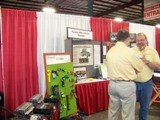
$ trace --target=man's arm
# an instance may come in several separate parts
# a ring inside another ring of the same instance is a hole
[[[158,70],[159,72],[160,68],[160,63],[152,62],[151,62],[144,57],[141,58],[141,59],[150,69],[154,70]]]
[[[148,67],[154,70],[160,70],[160,64],[148,61],[147,63],[146,63]]]
[[[154,70],[160,71],[160,64],[158,62],[155,67],[157,68]]]

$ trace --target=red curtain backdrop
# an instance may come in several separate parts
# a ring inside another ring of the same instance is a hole
[[[129,22],[117,22],[113,20],[112,21],[112,32],[117,32],[122,29],[125,29],[129,31]]]
[[[17,107],[24,102],[27,102],[34,94],[39,93],[38,84],[38,80],[37,59],[37,23],[36,12],[30,11],[17,10],[7,9],[2,9],[2,36],[3,46],[2,44],[3,50],[4,72],[4,76],[5,86],[4,84],[5,92],[6,108],[9,110],[14,111],[16,107]]]
[[[110,30],[111,26],[111,20],[110,19],[100,18],[91,17],[90,20],[91,30],[93,33],[93,39],[96,41],[108,41],[111,39],[109,39],[111,28]]]
[[[160,56],[160,28],[156,28],[156,49],[158,52]]]
[[[2,89],[2,64],[1,59],[2,61],[1,54],[1,7],[0,10],[0,92],[4,91]]]
[[[3,82],[2,79],[3,81],[2,76],[2,60],[1,51],[1,47],[0,50],[0,93],[3,92],[3,86],[2,88],[3,84]],[[1,33],[0,32],[0,34],[1,34]],[[1,39],[1,38],[0,37],[0,39]],[[1,46],[1,45],[0,44],[0,46]]]

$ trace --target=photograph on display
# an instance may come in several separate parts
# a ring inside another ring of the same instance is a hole
[[[92,45],[73,45],[73,62],[74,66],[82,66],[93,65],[93,49]]]
[[[77,80],[86,78],[86,73],[87,75],[86,71],[86,67],[77,67],[79,68],[74,68],[74,73],[76,74]]]
[[[116,44],[117,40],[117,32],[111,32],[110,35],[110,42],[115,42]]]
[[[135,42],[136,38],[136,34],[134,33],[130,33],[130,42]]]

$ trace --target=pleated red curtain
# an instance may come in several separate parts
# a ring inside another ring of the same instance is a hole
[[[119,22],[112,20],[112,32],[117,32],[122,29],[129,30],[129,22]]]
[[[0,49],[0,92],[3,92],[3,83],[2,70],[2,60],[1,51],[1,47]]]
[[[160,56],[160,28],[156,28],[156,49],[158,52]]]
[[[1,59],[2,61],[1,52],[1,14],[0,16],[0,92],[4,91],[3,90],[2,85],[2,62]],[[1,13],[1,8],[0,10],[0,15]]]
[[[103,18],[99,18],[91,17],[90,20],[91,31],[93,32],[93,39],[96,41],[108,41],[111,39],[109,39],[111,28],[111,20],[109,19]]]
[[[12,111],[14,111],[16,107],[17,107],[24,102],[27,102],[34,94],[39,93],[38,82],[37,60],[37,23],[36,12],[30,11],[17,10],[9,9],[2,9],[2,38],[3,46],[2,44],[3,50],[4,72],[4,85],[6,101],[6,108]]]

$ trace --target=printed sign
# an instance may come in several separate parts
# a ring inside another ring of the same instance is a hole
[[[160,17],[160,3],[156,4],[155,4],[144,8],[144,21],[151,20],[155,19]]]
[[[82,39],[86,40],[87,39],[92,40],[93,38],[93,33],[90,31],[78,29],[71,28],[67,28],[67,37],[70,38],[80,39],[84,40]]]

